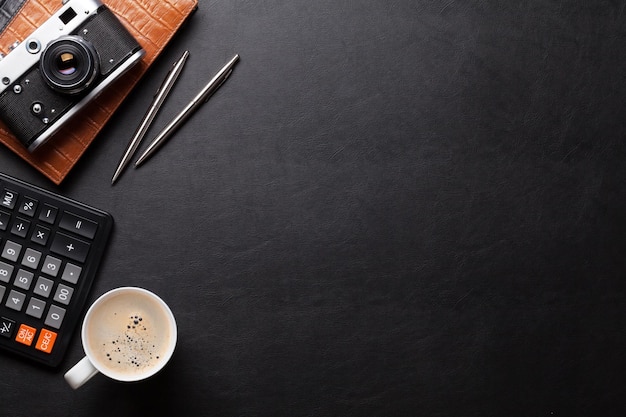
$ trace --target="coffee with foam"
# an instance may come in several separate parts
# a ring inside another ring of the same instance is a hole
[[[172,318],[168,308],[161,300],[149,294],[135,291],[124,291],[112,295],[94,308],[84,329],[85,349],[95,366],[102,372],[115,379],[128,381],[142,379],[152,374],[162,367],[171,355],[172,345]]]

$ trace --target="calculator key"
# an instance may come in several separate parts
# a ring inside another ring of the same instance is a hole
[[[26,297],[23,293],[13,290],[11,290],[5,304],[9,308],[17,311],[21,311]]]
[[[46,329],[42,329],[38,339],[35,346],[36,349],[46,353],[51,353],[55,342],[57,337],[57,333]]]
[[[30,227],[30,222],[24,219],[22,219],[18,217],[14,223],[11,229],[11,233],[19,237],[24,238],[25,238],[27,234]]]
[[[61,266],[62,261],[60,259],[47,255],[44,261],[41,271],[46,274],[53,277],[57,276]]]
[[[28,290],[30,287],[34,278],[34,274],[28,271],[21,269],[19,269],[17,274],[13,285],[21,289]]]
[[[32,198],[28,197],[25,196],[23,199],[18,211],[20,213],[24,215],[26,215],[30,217],[33,217],[37,208],[38,202],[38,201]]]
[[[49,224],[54,224],[58,212],[58,208],[55,207],[47,204],[44,204],[39,216],[39,220]]]
[[[50,310],[49,308],[48,314],[44,323],[46,325],[54,328],[59,329],[63,321],[66,311],[66,310],[62,308],[55,305],[51,305]]]
[[[33,233],[31,237],[31,241],[38,244],[45,246],[47,243],[50,236],[50,229],[47,228],[40,225],[36,225],[33,231]]]
[[[0,211],[0,231],[3,231],[7,229],[10,219],[10,214],[3,211]]]
[[[0,336],[7,337],[5,338],[9,338],[12,336],[15,326],[15,321],[12,320],[4,317],[0,317]]]
[[[51,280],[43,277],[39,277],[36,282],[34,290],[33,289],[34,294],[47,298],[50,296],[54,283],[55,282]]]
[[[61,284],[59,284],[57,288],[56,293],[53,299],[55,301],[59,303],[64,305],[68,305],[71,299],[74,289],[65,285]]]
[[[46,304],[45,302],[36,298],[32,297],[30,300],[26,310],[26,314],[27,314],[38,319],[42,317]]]
[[[12,210],[15,206],[18,197],[18,193],[12,191],[7,189],[5,189],[2,196],[2,200],[0,203],[3,206],[8,208]]]
[[[65,212],[63,215],[59,224],[59,227],[63,229],[80,235],[84,237],[89,239],[93,239],[96,233],[97,229],[97,223],[94,222],[76,215],[70,212]]]
[[[7,241],[4,246],[1,256],[2,257],[16,263],[22,248],[22,246],[16,243],[11,241]]]
[[[12,265],[2,262],[0,262],[0,281],[3,282],[7,283],[10,281],[14,268]]]
[[[90,244],[62,233],[57,233],[55,236],[51,246],[51,251],[57,254],[65,256],[75,261],[83,263],[87,257],[90,248]]]
[[[80,277],[82,270],[82,268],[73,264],[68,262],[65,267],[64,271],[61,278],[63,280],[73,284],[77,283]]]
[[[22,261],[22,265],[36,270],[42,257],[42,253],[30,248],[27,248],[24,254]]]
[[[36,329],[25,324],[21,324],[18,331],[17,335],[15,339],[16,341],[25,345],[30,346],[34,339],[37,329]]]
[[[0,286],[0,302],[1,302],[3,298],[6,291],[6,287],[1,285]]]

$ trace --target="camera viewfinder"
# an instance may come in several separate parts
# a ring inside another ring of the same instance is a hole
[[[73,18],[77,16],[77,14],[74,10],[74,9],[70,7],[64,12],[59,16],[60,20],[65,24],[68,24]]]

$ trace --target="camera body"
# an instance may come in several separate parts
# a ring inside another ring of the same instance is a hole
[[[8,54],[0,60],[0,118],[27,149],[32,152],[44,143],[83,108],[92,101],[107,87],[141,60],[145,53],[139,44],[109,9],[98,0],[70,0],[64,2],[62,8],[41,25],[23,42],[12,45]]]

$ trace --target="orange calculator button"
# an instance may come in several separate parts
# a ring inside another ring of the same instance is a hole
[[[51,353],[57,336],[57,333],[43,328],[36,343],[35,347],[36,349],[46,353]]]
[[[24,324],[21,324],[18,331],[17,335],[15,339],[18,342],[28,346],[32,344],[37,329],[31,327]]]

